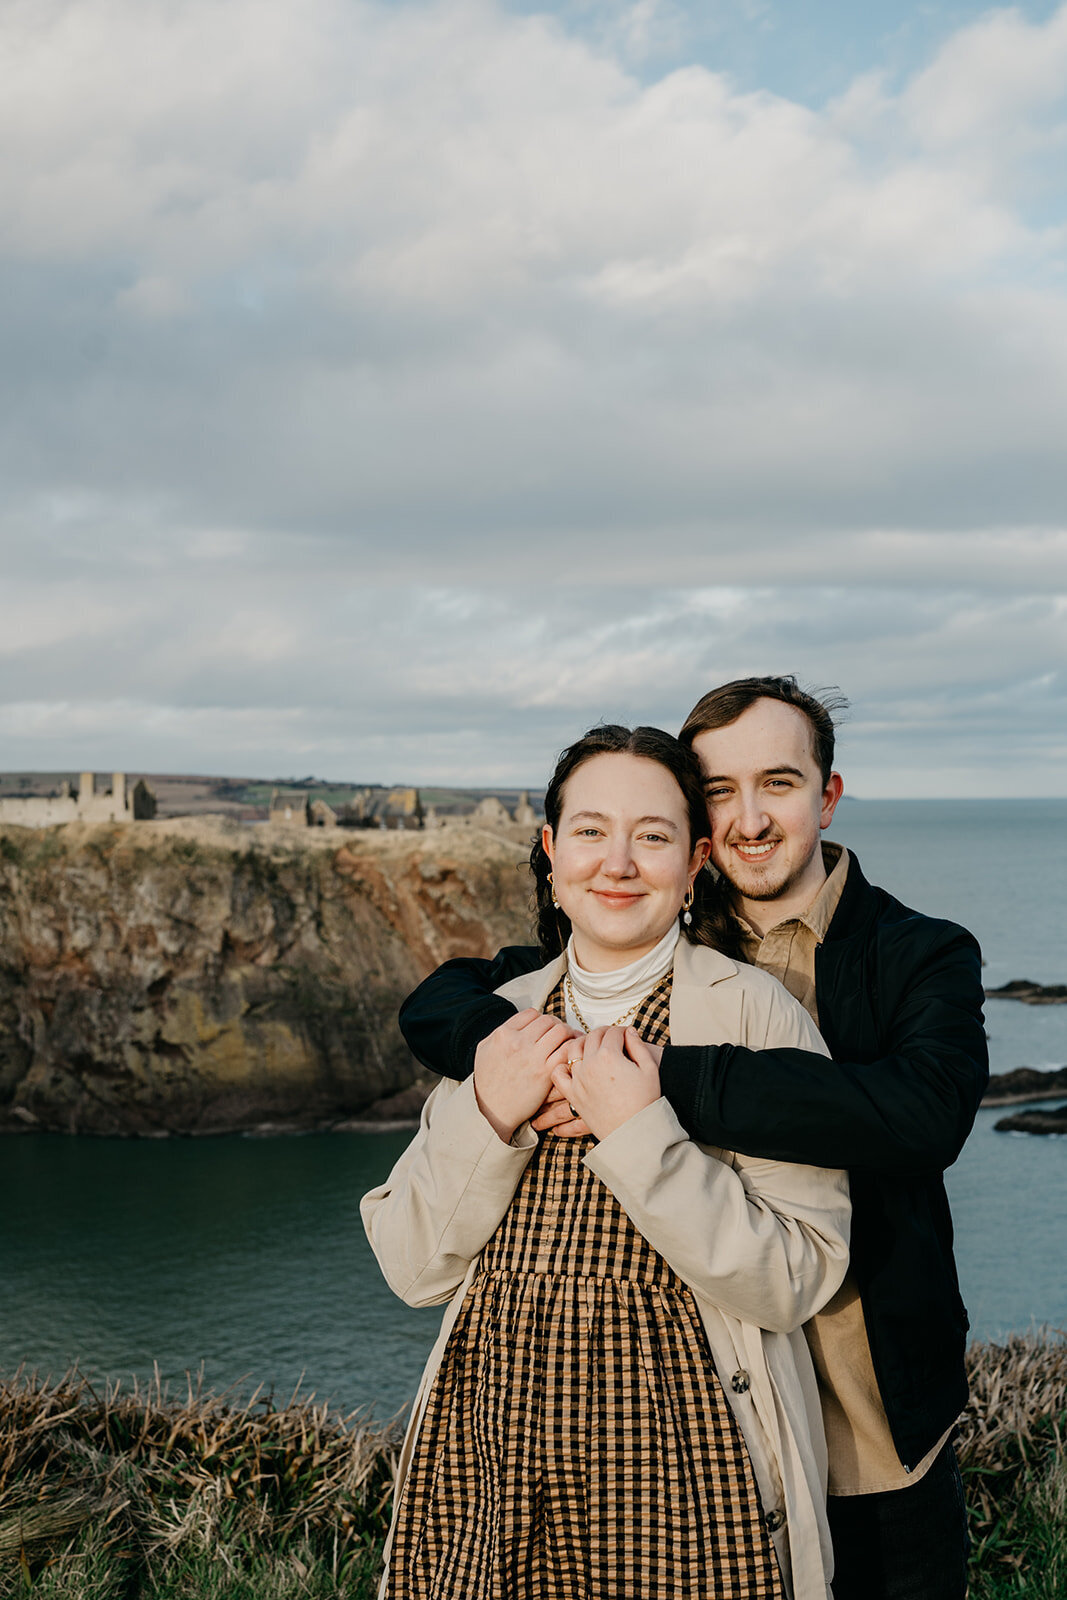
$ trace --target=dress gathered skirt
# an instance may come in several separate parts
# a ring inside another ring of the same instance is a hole
[[[700,1600],[784,1600],[785,1593],[743,1438],[715,1372],[698,1308],[689,1288],[634,1227],[614,1195],[582,1162],[592,1141],[545,1137],[527,1167],[507,1213],[482,1254],[432,1386],[398,1511],[386,1590],[389,1600],[650,1600],[685,1595]],[[641,1007],[634,1025],[650,1042],[665,1042],[670,974]],[[562,1000],[557,992],[544,1009],[561,1014]]]

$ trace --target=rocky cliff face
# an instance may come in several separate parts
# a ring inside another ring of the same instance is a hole
[[[316,1127],[365,1113],[412,1084],[419,1074],[395,1024],[399,1000],[436,964],[454,955],[488,955],[505,942],[529,942],[529,883],[523,842],[458,826],[421,834],[358,834],[316,829],[285,836],[216,821],[186,819],[133,825],[0,830],[0,1130],[35,1129],[104,1134],[209,1133],[269,1125]]]

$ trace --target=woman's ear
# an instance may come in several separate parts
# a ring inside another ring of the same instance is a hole
[[[703,838],[697,841],[691,854],[689,865],[689,875],[691,884],[695,876],[703,867],[709,858],[711,850],[711,839]]]
[[[554,838],[552,829],[550,825],[546,823],[542,826],[541,837],[542,846],[550,861],[554,863]]]

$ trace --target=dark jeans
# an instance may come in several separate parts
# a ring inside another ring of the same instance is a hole
[[[968,1535],[962,1483],[952,1443],[947,1443],[922,1479],[912,1486],[877,1494],[852,1497],[829,1497],[828,1506],[835,1561],[833,1600],[963,1600],[967,1590]]]

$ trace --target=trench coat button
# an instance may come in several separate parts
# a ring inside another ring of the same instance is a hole
[[[747,1371],[743,1369],[738,1369],[733,1375],[730,1381],[733,1391],[738,1394],[742,1394],[748,1391],[750,1384],[750,1377]]]
[[[786,1520],[785,1513],[779,1509],[775,1508],[766,1513],[765,1518],[765,1525],[772,1534],[784,1526]]]

